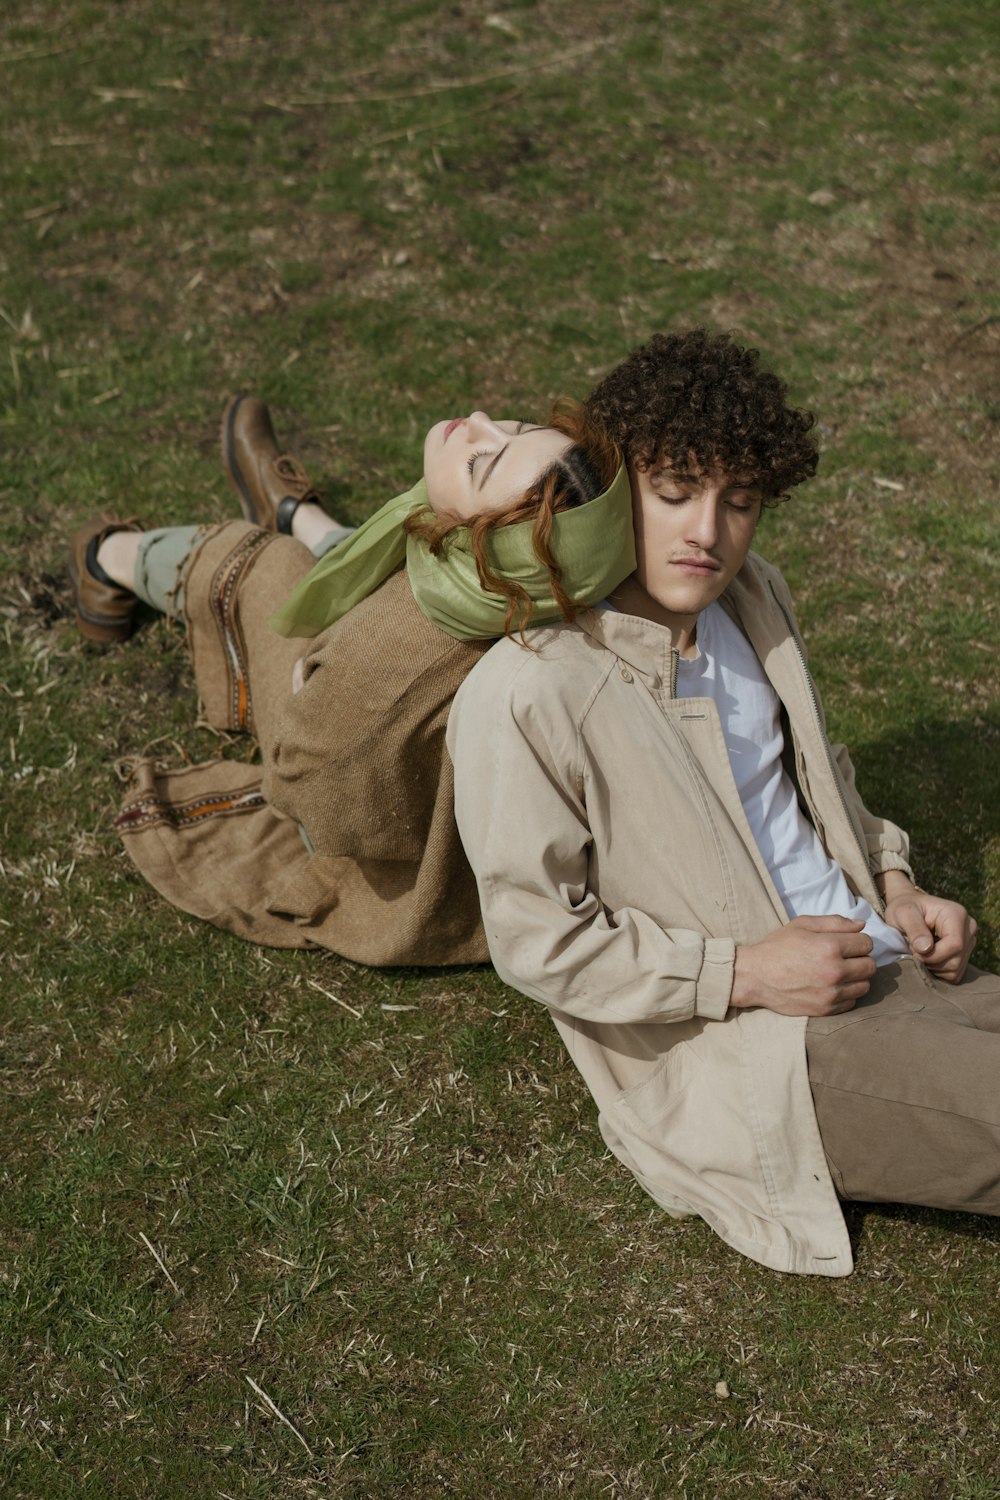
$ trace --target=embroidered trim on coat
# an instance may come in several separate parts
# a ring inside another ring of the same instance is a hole
[[[179,828],[189,827],[210,818],[243,813],[265,805],[265,798],[258,787],[230,793],[210,794],[182,803],[170,803],[153,794],[147,794],[125,804],[113,825],[122,835],[164,823]]]
[[[245,639],[234,606],[236,592],[241,579],[261,548],[272,538],[270,533],[258,530],[247,534],[216,570],[210,586],[209,600],[212,613],[219,630],[228,674],[230,707],[230,728],[253,732],[253,710],[250,695]]]

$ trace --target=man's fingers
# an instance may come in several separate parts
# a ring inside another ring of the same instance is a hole
[[[862,982],[844,986],[841,992],[842,1004],[842,1009],[849,1009],[854,1007],[857,1002],[867,994],[870,988],[870,983],[866,980]]]
[[[976,925],[970,918],[970,930],[967,934],[964,944],[959,945],[956,952],[942,953],[940,941],[932,959],[926,963],[927,969],[938,978],[950,984],[955,984],[960,981],[967,967],[974,945]]]
[[[908,941],[911,951],[920,956],[925,956],[934,948],[935,937],[925,920],[920,907],[916,902],[900,901],[894,906],[893,919],[898,929]]]
[[[844,959],[867,958],[874,946],[871,938],[864,931],[844,938],[839,945],[839,951]]]
[[[970,952],[973,945],[977,928],[975,922],[962,907],[956,904],[945,907],[935,921],[937,932],[937,951],[946,959],[959,955],[966,950]]]
[[[787,926],[794,927],[799,927],[818,932],[860,932],[864,926],[863,921],[847,918],[837,915],[805,915],[793,919]]]
[[[858,1002],[868,993],[870,986],[868,980],[839,986],[834,995],[812,1002],[806,1013],[821,1015],[842,1014],[854,1008]]]

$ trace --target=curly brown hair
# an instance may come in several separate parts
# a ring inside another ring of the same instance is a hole
[[[534,607],[530,596],[524,587],[496,571],[488,560],[487,544],[490,534],[498,528],[535,519],[531,540],[537,557],[547,570],[552,594],[565,620],[571,623],[580,607],[566,591],[550,547],[554,518],[559,511],[581,505],[603,493],[611,484],[622,462],[621,450],[615,440],[580,403],[564,397],[557,399],[544,423],[570,438],[574,446],[542,472],[524,494],[503,510],[487,512],[470,520],[435,512],[426,506],[406,519],[403,529],[425,541],[434,555],[439,555],[456,529],[466,527],[483,590],[507,597],[504,633],[510,636],[516,628],[522,639]]]
[[[684,333],[657,336],[633,351],[595,387],[585,402],[587,412],[617,440],[630,464],[643,470],[661,464],[685,473],[693,463],[701,470],[717,469],[759,490],[765,502],[787,498],[787,491],[814,475],[818,462],[817,445],[810,432],[816,420],[810,411],[788,406],[786,385],[775,375],[761,367],[759,351],[736,343],[730,334],[713,334],[701,326]]]

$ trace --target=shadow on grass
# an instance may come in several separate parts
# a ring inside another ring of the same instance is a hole
[[[864,801],[908,830],[918,879],[927,887],[962,901],[980,920],[979,942],[974,957],[979,966],[996,971],[998,928],[982,917],[989,883],[989,861],[998,857],[990,848],[1000,835],[1000,804],[997,769],[1000,764],[1000,717],[983,715],[976,720],[929,720],[854,746],[852,753]],[[855,1253],[865,1234],[867,1219],[905,1221],[985,1243],[1000,1243],[1000,1219],[912,1205],[851,1202],[844,1204],[845,1219]]]
[[[909,1204],[882,1202],[845,1201],[841,1205],[855,1258],[859,1253],[865,1235],[867,1220],[871,1217],[880,1220],[912,1223],[927,1229],[939,1229],[986,1244],[1000,1244],[1000,1218]]]
[[[975,961],[981,968],[998,969],[998,926],[987,917],[986,907],[991,861],[996,864],[999,852],[993,847],[1000,834],[1000,715],[992,714],[958,720],[925,720],[850,747],[864,803],[908,830],[911,842],[911,856],[919,883],[934,892],[962,901],[981,923]]]

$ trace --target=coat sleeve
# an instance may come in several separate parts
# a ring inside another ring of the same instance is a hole
[[[477,882],[490,955],[500,977],[526,995],[582,1019],[620,1023],[678,1021],[697,1016],[720,1020],[728,1010],[736,948],[730,939],[712,939],[687,929],[664,929],[636,906],[608,910],[589,883],[591,836],[582,795],[578,741],[570,716],[562,721],[549,698],[517,692],[494,667],[489,657],[466,680],[452,709],[447,742],[455,767],[457,824]]]

